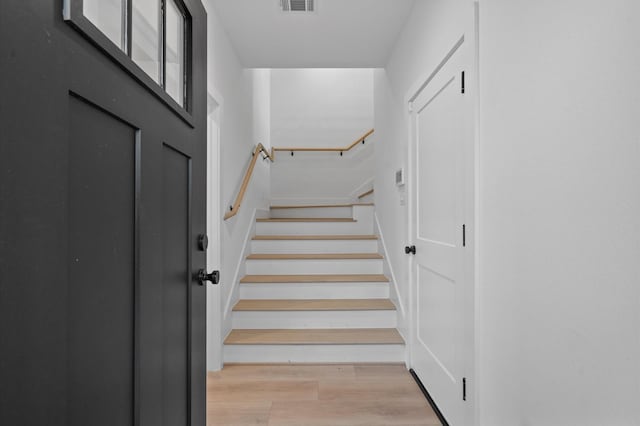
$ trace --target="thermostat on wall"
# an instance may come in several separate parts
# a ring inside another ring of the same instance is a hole
[[[395,172],[395,182],[397,187],[403,186],[405,183],[405,179],[404,170],[402,167]]]

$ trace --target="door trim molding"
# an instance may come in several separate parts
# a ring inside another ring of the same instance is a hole
[[[407,92],[408,96],[406,98],[405,102],[410,105],[414,102],[416,98],[420,95],[424,88],[428,86],[433,79],[448,62],[451,58],[464,43],[466,38],[463,34],[460,38],[449,51],[431,73],[418,79],[410,88]]]
[[[224,98],[216,88],[209,86],[207,93],[207,226],[206,232],[210,242],[207,255],[207,270],[221,270],[221,249],[222,245],[221,236],[221,229],[222,215],[220,207],[222,202],[221,195],[221,177],[220,154],[224,109]],[[219,371],[223,364],[223,324],[221,286],[207,286],[207,371]],[[216,121],[217,130],[215,151],[211,151],[210,126],[211,121]],[[210,185],[216,185],[215,190],[210,189]],[[211,116],[217,111],[216,120]],[[209,252],[214,252],[210,256]]]

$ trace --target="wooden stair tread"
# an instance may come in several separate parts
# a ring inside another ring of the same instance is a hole
[[[375,328],[371,329],[360,328],[356,329],[234,329],[227,337],[224,343],[228,345],[320,345],[325,344],[348,345],[375,344],[405,344],[404,340],[396,329]]]
[[[346,208],[357,206],[374,206],[374,203],[349,203],[345,204],[329,204],[307,205],[276,205],[270,206],[270,209],[296,209],[317,208],[341,208],[348,207]]]
[[[310,275],[245,275],[240,281],[240,283],[323,283],[346,282],[389,282],[388,278],[382,274],[312,274]]]
[[[317,254],[295,253],[286,254],[266,253],[262,253],[258,254],[252,254],[246,257],[250,260],[329,260],[352,259],[384,259],[379,253],[325,253]]]
[[[233,311],[324,311],[377,310],[396,310],[395,305],[388,299],[242,299],[234,306]]]
[[[375,235],[346,235],[341,235],[257,235],[252,238],[254,240],[264,240],[268,241],[275,240],[376,240],[379,238]]]
[[[356,220],[349,218],[259,218],[255,220],[258,222],[274,223],[281,222],[317,222],[321,223],[328,222],[328,223],[335,222],[356,222]]]

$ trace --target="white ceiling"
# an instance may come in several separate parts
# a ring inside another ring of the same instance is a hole
[[[316,13],[282,13],[279,0],[208,0],[216,10],[243,65],[248,68],[372,68],[385,66],[399,34],[407,20],[415,0],[316,0]]]

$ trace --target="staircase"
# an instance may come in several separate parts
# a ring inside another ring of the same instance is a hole
[[[246,274],[239,282],[239,299],[232,311],[232,330],[225,340],[224,359],[225,363],[348,362],[404,362],[404,341],[396,329],[397,317],[396,308],[389,298],[389,280],[383,273],[383,258],[378,252],[377,238],[373,233],[373,204],[350,204],[329,206],[288,206],[272,207],[269,219],[257,219],[256,233],[251,243],[251,253],[246,260]]]

